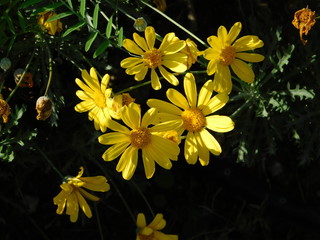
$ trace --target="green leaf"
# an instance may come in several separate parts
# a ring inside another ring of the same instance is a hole
[[[99,9],[99,4],[96,4],[95,9],[94,7],[93,20],[93,25],[95,29],[97,29],[98,23]]]
[[[81,17],[85,17],[86,7],[86,0],[81,0],[80,7],[79,11],[81,12],[79,13],[83,16]]]
[[[97,57],[106,50],[110,43],[109,40],[106,40],[101,44],[100,45],[95,51],[93,55],[93,58],[96,58]]]
[[[33,16],[46,11],[53,11],[64,4],[60,3],[54,3],[43,7],[37,8],[37,10],[32,13],[31,16]]]
[[[92,44],[96,38],[98,34],[98,32],[95,32],[91,33],[87,41],[86,40],[85,49],[86,52],[89,51],[90,48]]]
[[[42,2],[42,0],[30,0],[28,1],[27,1],[20,5],[20,9],[29,7],[30,6],[37,3]]]
[[[18,10],[17,12],[18,18],[20,25],[20,26],[25,33],[26,30],[26,23],[25,19],[20,11]]]
[[[46,22],[49,22],[57,20],[68,16],[73,15],[73,12],[69,11],[70,12],[65,12],[58,14],[53,17],[49,18]]]
[[[69,5],[72,10],[73,8],[72,0],[67,0],[67,2]]]
[[[76,24],[67,29],[63,34],[62,37],[64,37],[68,35],[72,32],[80,28],[84,25],[85,25],[85,22],[80,22]]]
[[[112,29],[113,20],[113,16],[111,16],[108,22],[106,29],[106,37],[109,39],[111,35]]]
[[[122,47],[123,37],[123,27],[121,27],[118,33],[118,46],[121,47]]]

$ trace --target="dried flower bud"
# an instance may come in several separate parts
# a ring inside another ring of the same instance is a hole
[[[7,123],[8,122],[8,118],[10,113],[10,107],[6,101],[2,99],[0,99],[0,117],[2,117],[3,121],[3,123]]]
[[[45,120],[49,117],[51,116],[52,110],[52,103],[50,99],[46,96],[42,96],[38,98],[36,104],[36,109],[38,113],[38,115],[36,117],[37,120]]]
[[[134,25],[133,25],[136,30],[140,32],[144,32],[146,28],[148,25],[146,21],[143,17],[139,17],[141,18],[137,18],[134,23]]]
[[[19,87],[27,87],[32,88],[33,86],[33,77],[31,73],[27,72],[28,73],[25,73],[22,80],[19,85]],[[15,69],[14,76],[16,84],[18,84],[24,71],[24,70],[20,68],[16,70]]]
[[[7,71],[11,66],[11,61],[10,59],[5,57],[6,58],[2,58],[0,61],[0,67],[5,71]]]
[[[166,0],[153,0],[153,3],[158,7],[156,8],[162,12],[164,12],[167,8]]]
[[[299,29],[300,39],[304,45],[307,43],[307,42],[308,41],[303,39],[303,34],[306,35],[307,35],[309,31],[313,26],[316,22],[315,17],[315,11],[311,11],[308,7],[299,10],[295,12],[293,21],[292,22],[293,25],[298,29]]]

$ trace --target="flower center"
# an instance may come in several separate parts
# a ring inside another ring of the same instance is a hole
[[[141,240],[153,240],[154,238],[154,232],[153,232],[149,235],[144,235],[140,233],[138,234],[140,239]]]
[[[150,144],[151,140],[151,134],[149,130],[150,129],[144,128],[137,128],[139,129],[134,129],[130,132],[130,136],[131,144],[133,147],[139,148],[143,148]]]
[[[106,99],[103,93],[99,91],[100,92],[95,92],[93,97],[96,104],[99,108],[105,108],[106,106]]]
[[[149,67],[149,68],[153,68],[153,69],[159,66],[161,66],[162,60],[162,52],[157,49],[152,49],[147,51],[146,51],[144,55],[143,54],[143,58],[145,62]]]
[[[234,47],[232,46],[224,46],[226,47],[222,48],[220,56],[220,62],[225,65],[230,65],[233,61],[235,58],[236,53]]]
[[[201,110],[200,110],[197,108],[191,108],[182,112],[181,116],[183,120],[185,129],[191,132],[198,132],[202,130],[205,125],[206,127],[206,120],[204,115]]]

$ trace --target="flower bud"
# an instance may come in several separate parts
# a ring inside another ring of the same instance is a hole
[[[11,66],[11,61],[10,59],[5,57],[6,58],[2,58],[0,61],[0,67],[5,71],[7,71]]]
[[[10,113],[10,107],[6,101],[2,99],[0,99],[0,117],[2,117],[3,121],[3,123],[7,123],[8,122],[8,118]]]
[[[144,31],[148,25],[146,21],[143,17],[139,17],[141,18],[137,18],[134,23],[133,27],[138,31],[140,32],[144,32]]]
[[[52,103],[50,99],[46,96],[42,96],[38,98],[36,104],[36,108],[38,115],[36,117],[37,120],[45,120],[49,117],[51,116],[52,112]]]

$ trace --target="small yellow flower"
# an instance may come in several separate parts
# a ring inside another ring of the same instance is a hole
[[[127,180],[131,179],[137,166],[138,158],[138,152],[141,148],[145,174],[148,179],[152,177],[155,171],[155,162],[165,169],[169,169],[173,166],[170,160],[176,160],[180,150],[177,144],[167,139],[157,135],[153,129],[155,126],[147,127],[155,121],[156,115],[157,113],[155,109],[149,109],[141,119],[141,109],[139,104],[132,103],[127,106],[124,106],[121,111],[122,120],[129,128],[120,124],[113,120],[109,120],[108,127],[116,132],[103,134],[97,140],[102,144],[109,145],[113,145],[105,151],[102,157],[105,161],[111,161],[121,155],[116,168],[117,171],[122,173],[123,178]]]
[[[109,111],[111,117],[115,119],[121,119],[121,110],[123,106],[127,106],[131,103],[135,101],[135,99],[131,97],[129,93],[123,93],[118,95],[117,95],[112,98],[107,99],[107,104]]]
[[[315,15],[315,11],[311,11],[308,7],[299,10],[295,12],[293,21],[292,22],[293,25],[298,29],[299,29],[300,38],[301,42],[305,45],[307,42],[308,41],[303,39],[303,34],[306,35],[307,35],[309,31],[313,26],[316,22]]]
[[[178,240],[178,235],[165,234],[160,231],[161,230],[165,228],[166,224],[166,222],[164,218],[163,219],[163,214],[158,213],[150,224],[147,225],[146,222],[145,216],[143,213],[139,213],[137,216],[136,224],[138,228],[138,230],[136,240]]]
[[[38,23],[43,31],[47,31],[50,35],[55,35],[56,32],[61,32],[62,30],[62,24],[60,20],[56,20],[48,22],[47,21],[51,18],[57,15],[55,12],[51,11],[44,11],[46,12],[39,13],[39,16]]]
[[[149,25],[145,30],[145,39],[136,33],[133,34],[134,41],[125,38],[123,42],[123,47],[130,52],[137,56],[125,58],[120,64],[122,68],[125,68],[128,75],[134,75],[134,80],[139,81],[144,80],[149,69],[151,70],[151,84],[153,89],[158,90],[162,87],[156,70],[158,69],[161,75],[170,83],[175,86],[179,84],[179,82],[175,75],[167,71],[166,68],[167,68],[176,73],[181,73],[187,70],[187,67],[185,63],[187,58],[186,54],[180,52],[185,46],[185,41],[181,40],[177,40],[173,41],[176,37],[174,33],[168,33],[163,39],[159,48],[155,48],[156,34],[154,28]]]
[[[228,33],[224,26],[219,27],[217,36],[211,36],[206,39],[211,47],[206,49],[203,54],[205,59],[210,60],[207,67],[207,74],[211,75],[215,74],[214,79],[214,91],[219,92],[225,92],[230,93],[232,89],[231,73],[229,67],[230,66],[234,73],[242,80],[248,83],[252,83],[254,81],[255,75],[252,69],[243,61],[252,62],[259,62],[264,60],[264,56],[256,53],[246,53],[245,51],[261,48],[264,44],[257,36],[251,35],[244,36],[236,40],[242,28],[242,24],[237,21],[232,27]]]
[[[75,83],[83,90],[77,90],[76,95],[83,101],[75,106],[75,111],[80,112],[89,112],[88,115],[90,121],[94,120],[94,126],[96,130],[100,130],[103,132],[105,132],[107,128],[107,120],[111,118],[109,112],[107,104],[107,99],[109,99],[113,89],[107,88],[110,78],[109,74],[105,74],[102,79],[100,85],[96,71],[93,67],[90,70],[90,76],[86,70],[82,70],[82,77],[85,82],[81,81],[80,79],[76,78]]]
[[[222,133],[231,131],[234,127],[234,123],[230,117],[218,115],[209,115],[222,108],[228,101],[228,95],[225,93],[220,93],[211,98],[213,91],[213,84],[212,80],[208,80],[202,87],[198,97],[194,76],[190,73],[186,73],[184,80],[184,89],[186,96],[185,98],[181,93],[174,89],[168,89],[166,94],[171,103],[156,99],[149,99],[147,103],[149,107],[155,108],[159,111],[160,118],[163,122],[154,126],[153,129],[160,132],[175,129],[180,136],[184,131],[188,131],[186,138],[184,148],[184,154],[186,161],[190,164],[195,164],[198,158],[202,166],[205,166],[209,164],[209,152],[215,155],[220,155],[222,151],[221,147],[217,140],[211,135],[208,129],[217,132]]]
[[[54,204],[58,206],[56,213],[61,215],[66,207],[66,214],[70,216],[70,222],[76,222],[78,218],[79,206],[87,217],[90,218],[92,217],[92,213],[90,208],[85,198],[93,201],[97,201],[100,199],[83,189],[84,188],[94,191],[105,192],[110,190],[110,186],[104,176],[86,177],[82,177],[84,171],[84,167],[80,167],[80,171],[76,177],[65,177],[64,183],[60,185],[61,191],[57,196],[53,198]]]
[[[1,98],[1,94],[0,96],[0,118],[2,118],[3,122],[3,123],[7,123],[8,122],[8,118],[10,114],[10,107],[6,101],[2,99]]]

